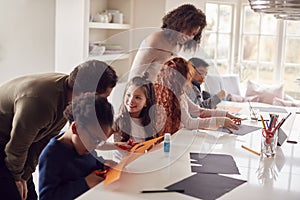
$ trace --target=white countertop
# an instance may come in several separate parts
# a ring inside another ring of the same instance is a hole
[[[295,129],[300,121],[300,115],[294,113],[295,108],[285,108],[293,113],[289,119],[283,127],[293,140],[297,140],[299,144],[291,144],[285,142],[282,146],[277,148],[277,153],[275,158],[263,158],[241,148],[241,144],[260,152],[260,144],[261,130],[256,131],[242,136],[238,136],[227,134],[197,130],[187,130],[183,129],[172,135],[171,144],[171,152],[169,156],[166,156],[163,151],[163,144],[159,144],[153,149],[128,165],[118,181],[106,186],[101,183],[80,196],[78,199],[128,199],[132,200],[139,199],[154,199],[198,199],[191,196],[175,192],[163,193],[152,193],[144,194],[139,191],[150,189],[163,189],[168,186],[192,175],[196,173],[191,173],[190,152],[224,154],[231,155],[236,163],[241,175],[223,175],[230,177],[248,181],[223,195],[219,199],[273,199],[300,199],[300,154],[299,131]],[[249,115],[248,104],[242,103],[239,104],[226,102],[225,106],[231,106],[244,107],[239,113]],[[241,123],[257,126],[261,126],[261,122],[255,122],[246,120]],[[279,115],[287,115],[285,112]]]

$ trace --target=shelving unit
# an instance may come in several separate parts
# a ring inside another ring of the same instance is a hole
[[[107,44],[120,45],[124,49],[124,53],[120,54],[108,54],[104,53],[103,55],[95,56],[91,56],[86,52],[87,59],[97,59],[106,62],[114,67],[118,74],[118,75],[122,75],[128,71],[129,71],[131,64],[131,59],[129,54],[131,47],[131,39],[130,28],[132,28],[132,21],[133,16],[134,0],[90,0],[88,6],[89,20],[98,13],[100,13],[106,10],[118,10],[123,13],[123,24],[111,23],[89,22],[87,30],[87,48],[89,43],[98,42]]]
[[[122,75],[128,71],[129,71],[131,64],[131,57],[129,54],[131,48],[132,42],[130,31],[132,27],[133,21],[134,8],[135,0],[86,0],[82,1],[64,0],[56,0],[56,11],[55,58],[55,70],[61,72],[69,73],[73,68],[73,67],[86,60],[93,59],[104,61],[114,67],[118,75]],[[124,50],[122,54],[105,54],[97,56],[89,56],[89,43],[98,42],[121,46]],[[123,24],[113,23],[90,22],[91,17],[105,10],[119,10],[123,15]]]
[[[152,27],[160,27],[161,18],[165,13],[166,0],[85,0],[81,1],[67,0],[56,0],[55,39],[55,71],[60,72],[69,73],[77,65],[88,59],[98,59],[106,62],[114,68],[120,76],[129,71],[135,52],[142,40],[148,35],[147,31],[132,30],[135,28]],[[104,42],[121,45],[124,49],[125,54],[117,54],[97,56],[89,56],[89,42]],[[123,24],[111,23],[90,22],[91,15],[94,16],[98,13],[109,9],[120,10],[123,14]],[[155,10],[155,16],[153,14]]]

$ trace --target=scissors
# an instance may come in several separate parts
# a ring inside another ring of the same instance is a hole
[[[241,119],[239,118],[235,118],[233,119],[232,119],[235,123],[237,125],[241,125]]]

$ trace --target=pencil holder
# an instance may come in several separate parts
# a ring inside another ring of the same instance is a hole
[[[267,129],[263,128],[262,130],[261,145],[261,156],[268,157],[275,157],[276,153],[277,144],[278,136],[278,129]]]
[[[256,121],[258,120],[260,113],[259,115],[260,110],[259,109],[251,108],[250,111],[250,116],[251,120]]]

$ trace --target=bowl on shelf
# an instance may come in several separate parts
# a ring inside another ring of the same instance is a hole
[[[91,48],[89,54],[92,56],[99,56],[104,54],[106,48],[105,46],[97,45],[91,45]]]

